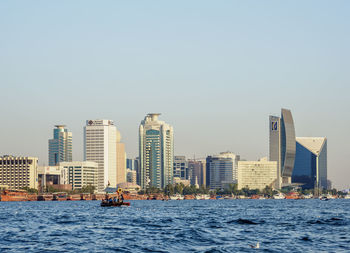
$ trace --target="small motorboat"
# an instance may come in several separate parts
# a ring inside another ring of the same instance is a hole
[[[101,204],[102,207],[106,207],[117,206],[130,206],[130,202],[110,202],[102,201]]]

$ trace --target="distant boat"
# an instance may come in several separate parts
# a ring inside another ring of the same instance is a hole
[[[102,201],[101,204],[102,207],[109,207],[113,206],[118,207],[125,205],[123,206],[130,206],[130,203],[128,202],[112,202]]]
[[[310,199],[313,198],[313,194],[308,194],[303,196],[305,200],[306,199]]]
[[[196,195],[195,199],[198,200],[209,200],[210,199],[210,195],[204,194],[198,194],[200,195]]]
[[[350,199],[350,194],[348,192],[348,194],[344,196],[344,199]]]
[[[2,192],[0,192],[0,201],[28,201],[28,195],[26,191],[22,190],[5,190]]]
[[[273,195],[273,199],[285,199],[285,195],[283,193],[279,192],[278,194]]]
[[[179,194],[177,194],[170,196],[170,199],[173,200],[183,200],[184,198],[184,196]]]

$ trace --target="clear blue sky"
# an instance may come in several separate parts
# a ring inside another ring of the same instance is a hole
[[[268,114],[280,114],[280,107],[291,108],[294,118],[297,136],[326,136],[328,140],[328,176],[338,188],[350,187],[350,167],[349,163],[350,139],[349,135],[350,83],[349,61],[350,57],[350,1],[140,1],[0,1],[0,108],[1,112],[0,155],[6,154],[38,156],[41,164],[47,164],[47,144],[55,124],[66,124],[73,133],[73,158],[80,161],[83,157],[83,127],[87,119],[105,118],[114,120],[123,137],[129,158],[137,156],[138,125],[148,112],[162,112],[161,118],[175,127],[175,154],[200,157],[228,150],[240,154],[243,159],[255,159],[268,155]]]

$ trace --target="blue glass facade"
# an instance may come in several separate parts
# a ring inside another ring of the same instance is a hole
[[[303,146],[297,142],[296,145],[296,152],[295,163],[292,176],[292,182],[295,183],[299,183],[303,184],[302,187],[304,189],[312,189],[315,187],[316,177],[316,155],[311,152]]]
[[[72,160],[72,133],[67,130],[63,125],[57,125],[55,129],[53,131],[53,139],[49,139],[49,155],[48,153],[49,161],[49,166],[53,166],[57,165],[61,162],[71,162]]]
[[[298,183],[302,184],[302,189],[312,189],[316,187],[323,188],[327,189],[327,143],[326,138],[310,138],[304,138],[305,146],[297,141],[296,144],[296,150],[295,163],[292,176],[292,183]],[[319,141],[319,146],[315,146],[316,141]],[[308,141],[305,143],[305,139]]]

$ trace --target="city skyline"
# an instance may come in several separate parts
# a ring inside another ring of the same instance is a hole
[[[86,119],[113,119],[122,133],[128,157],[138,157],[138,122],[149,112],[161,112],[163,120],[175,128],[175,154],[201,158],[229,150],[241,155],[242,159],[255,160],[268,155],[267,116],[278,115],[280,108],[288,108],[293,112],[296,136],[317,137],[328,137],[328,177],[338,189],[349,188],[350,169],[347,160],[347,154],[350,149],[350,137],[347,133],[350,120],[346,107],[350,109],[348,63],[350,54],[348,29],[350,25],[348,14],[350,3],[346,2],[330,4],[325,1],[310,1],[299,4],[255,1],[253,5],[246,2],[225,1],[218,3],[205,2],[186,2],[186,9],[181,4],[140,2],[137,6],[130,3],[109,2],[109,8],[88,1],[83,4],[76,2],[66,2],[58,4],[21,2],[21,9],[14,1],[2,1],[0,5],[0,28],[5,39],[0,40],[0,106],[3,117],[0,134],[0,154],[8,154],[39,157],[39,164],[47,164],[47,140],[52,138],[52,126],[64,123],[73,134],[73,160],[83,160],[83,126]]]

